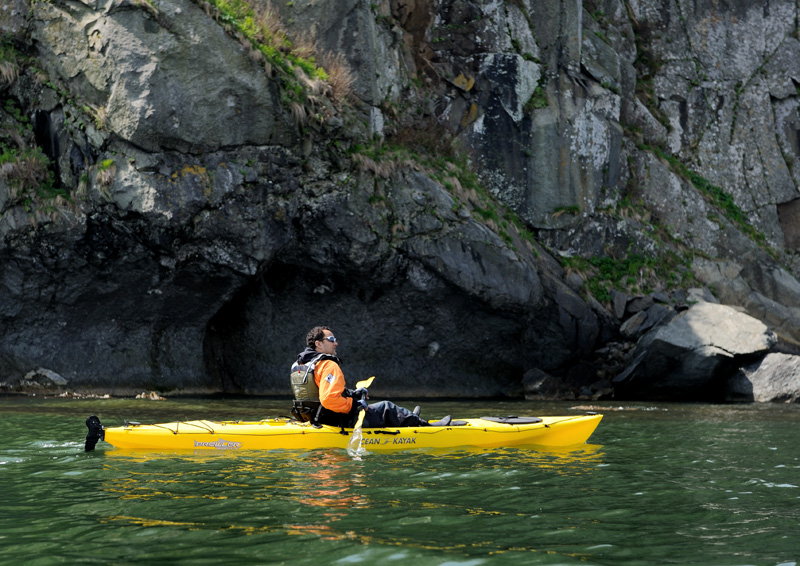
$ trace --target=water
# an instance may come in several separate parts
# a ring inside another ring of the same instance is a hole
[[[800,557],[800,405],[729,406],[629,404],[622,406],[605,403],[605,417],[588,444],[568,452],[550,453],[515,449],[369,454],[353,459],[344,451],[169,454],[125,454],[101,442],[94,453],[84,454],[85,417],[96,412],[108,426],[126,419],[147,422],[204,417],[254,419],[287,413],[286,400],[95,400],[0,398],[0,422],[4,436],[0,449],[0,564],[48,566],[57,564],[206,565],[285,564],[289,565],[350,564],[469,566],[517,564],[645,565],[660,564],[735,565],[796,565]],[[576,404],[484,403],[423,403],[423,416],[480,416],[486,414],[571,414]]]

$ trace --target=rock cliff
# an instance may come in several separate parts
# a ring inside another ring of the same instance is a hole
[[[2,5],[0,67],[0,237],[0,375],[6,380],[50,372],[75,389],[123,392],[146,389],[288,394],[287,369],[311,325],[333,326],[350,380],[377,374],[376,395],[521,396],[538,374],[556,382],[563,395],[612,396],[635,340],[691,303],[685,290],[706,285],[722,303],[739,307],[774,331],[780,348],[792,352],[800,343],[800,234],[799,57],[796,2],[630,1],[310,0],[287,2],[211,0],[12,0]],[[660,308],[632,307],[657,296]]]

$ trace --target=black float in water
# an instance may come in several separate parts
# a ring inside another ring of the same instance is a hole
[[[85,452],[93,451],[98,441],[104,439],[104,430],[100,420],[97,416],[93,415],[86,418],[86,424],[88,428],[85,444]]]

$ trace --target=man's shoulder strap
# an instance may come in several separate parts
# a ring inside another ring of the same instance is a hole
[[[293,365],[293,371],[297,368],[302,366],[312,370],[317,363],[322,360],[330,360],[335,362],[339,365],[341,363],[338,357],[323,353],[322,352],[308,361],[303,363],[295,362]]]
[[[312,359],[310,363],[314,365],[320,361],[324,361],[329,360],[334,362],[340,365],[341,361],[338,357],[330,354],[322,353]]]

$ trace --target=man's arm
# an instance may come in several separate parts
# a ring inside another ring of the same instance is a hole
[[[345,380],[342,372],[338,364],[331,360],[324,360],[317,363],[314,371],[320,394],[320,402],[325,408],[338,413],[349,413],[352,407],[353,399],[343,397],[342,394],[345,389]]]

